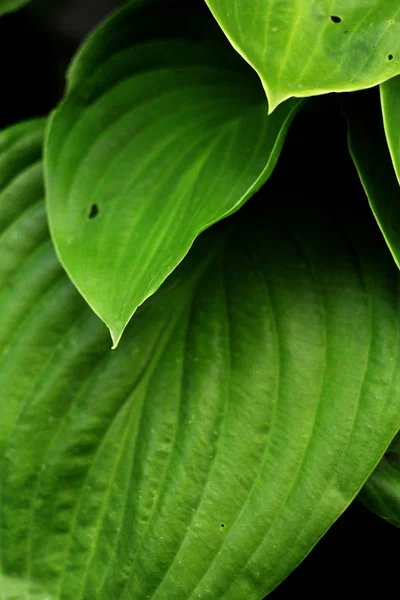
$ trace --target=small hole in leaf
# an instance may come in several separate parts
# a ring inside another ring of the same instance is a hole
[[[336,23],[340,23],[342,19],[338,16],[332,15],[330,18],[332,22],[338,24]]]
[[[393,60],[394,56],[391,54],[389,54],[387,58],[389,61]]]
[[[221,528],[225,528],[225,524],[223,523],[221,523],[220,526]]]
[[[89,214],[89,219],[94,219],[99,213],[99,208],[97,204],[93,204],[91,207]]]

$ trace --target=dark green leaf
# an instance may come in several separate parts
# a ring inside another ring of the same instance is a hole
[[[398,527],[400,527],[400,434],[398,434],[387,451],[377,467],[369,478],[359,494],[359,499],[370,509],[382,517]]]
[[[135,3],[115,16],[87,42],[71,69],[69,95],[52,118],[47,145],[47,185],[50,228],[61,261],[74,283],[92,308],[109,327],[114,344],[118,342],[127,323],[139,305],[154,292],[184,257],[197,235],[213,223],[237,210],[268,178],[276,162],[289,124],[298,106],[297,102],[289,102],[268,118],[265,98],[257,77],[230,49],[226,58],[226,46],[195,43],[184,40],[161,40],[136,45]],[[151,14],[151,22],[159,22],[160,14],[155,10]],[[128,23],[132,24],[133,34],[129,37]],[[120,28],[122,49],[117,44]],[[104,40],[109,38],[110,45],[105,46]]]
[[[216,19],[237,51],[253,66],[260,76],[267,94],[271,111],[289,97],[303,97],[335,91],[351,91],[374,86],[400,73],[400,8],[398,0],[356,0],[352,3],[347,0],[243,0],[206,0]]]
[[[23,6],[29,3],[32,0],[0,0],[0,16],[7,13],[15,11],[19,9]]]
[[[382,111],[386,136],[391,156],[398,180],[400,181],[400,77],[396,77],[381,86],[381,95]]]
[[[329,200],[308,183],[290,200],[270,187],[268,204],[263,197],[202,235],[185,260],[160,290],[137,311],[117,351],[108,350],[108,335],[61,270],[48,237],[41,191],[39,124],[26,124],[1,135],[0,260],[0,529],[1,589],[3,596],[41,600],[143,600],[190,599],[259,600],[291,572],[356,495],[400,426],[399,275],[369,216],[361,210],[354,217],[334,212]]]
[[[348,120],[348,138],[350,152],[367,196],[373,213],[396,263],[400,267],[400,188],[392,164],[386,140],[381,116],[377,99],[371,97],[370,93],[361,93],[350,99],[342,99],[344,110]]]

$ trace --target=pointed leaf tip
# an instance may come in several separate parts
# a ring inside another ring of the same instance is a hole
[[[112,348],[110,349],[115,350],[118,346],[123,334],[125,328],[117,330],[111,329],[109,328],[110,333],[112,341]]]
[[[311,0],[292,0],[288,2],[275,0],[235,0],[233,9],[231,0],[206,0],[207,5],[234,48],[256,71],[274,93],[284,98],[312,96],[332,92],[351,91],[372,87],[400,73],[400,8],[398,0],[366,0],[350,3],[346,0],[335,1],[335,15],[331,14],[328,3]],[[272,102],[271,113],[276,103]]]

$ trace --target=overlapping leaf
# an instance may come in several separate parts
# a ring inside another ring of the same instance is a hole
[[[180,267],[135,315],[116,353],[109,350],[106,330],[82,300],[58,264],[47,233],[39,163],[41,122],[10,130],[0,137],[1,158],[0,233],[0,520],[1,591],[4,597],[33,597],[37,600],[188,599],[260,600],[292,570],[351,501],[384,452],[400,423],[399,296],[397,271],[369,220],[361,213],[343,221],[309,184],[291,201],[279,195],[269,204],[263,199],[202,235]]]
[[[287,129],[297,106],[296,102],[286,104],[269,118],[264,95],[256,76],[222,39],[222,45],[174,39],[136,43],[148,23],[162,22],[167,36],[168,26],[158,9],[139,11],[141,4],[136,2],[115,16],[89,40],[71,68],[67,98],[52,118],[48,137],[46,169],[50,228],[61,261],[75,284],[89,304],[107,325],[116,344],[130,318],[140,304],[155,291],[186,254],[196,236],[208,226],[238,209],[265,181],[274,167]]]
[[[400,434],[398,434],[392,443],[377,467],[369,478],[359,494],[359,498],[367,507],[398,527],[400,527]]]
[[[206,0],[216,19],[235,48],[256,70],[260,76],[267,94],[271,110],[289,97],[303,97],[335,91],[351,91],[376,85],[400,73],[400,8],[398,0],[356,0],[352,2],[347,0],[236,0]]]
[[[23,6],[29,3],[31,0],[0,0],[0,16],[7,13],[12,12],[17,10]]]
[[[349,149],[374,215],[397,265],[400,266],[400,190],[389,152],[378,103],[374,101],[370,94],[362,93],[350,98],[343,99],[343,103],[348,122],[348,131]]]
[[[400,182],[400,77],[396,77],[381,86],[381,97],[382,111],[387,141],[392,160],[399,182]]]

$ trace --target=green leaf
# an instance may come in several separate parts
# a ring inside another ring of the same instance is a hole
[[[19,9],[23,6],[29,3],[32,0],[0,0],[0,16],[10,12],[13,12]]]
[[[400,188],[394,171],[385,136],[378,100],[373,94],[363,92],[351,98],[341,99],[348,122],[348,133],[349,149],[374,215],[389,248],[397,265],[400,266]]]
[[[167,6],[164,0],[131,0],[125,8],[114,12],[84,43],[70,65],[67,74],[67,92],[84,83],[92,74],[112,57],[123,51],[131,49],[131,54],[135,52],[133,46],[157,40],[167,40],[176,39],[195,42],[214,42],[201,51],[208,56],[210,60],[217,60],[221,52],[223,53],[223,64],[229,61],[238,64],[237,55],[232,50],[229,44],[222,44],[223,37],[218,26],[210,16],[208,9],[202,0],[196,0],[190,9],[183,9],[181,0],[169,0]],[[133,63],[136,73],[141,67],[140,58]],[[121,75],[117,72],[114,76],[116,81],[121,80]],[[148,66],[143,58],[143,69],[147,70]],[[108,74],[112,77],[112,68]]]
[[[359,494],[359,499],[371,510],[398,527],[400,527],[400,434],[397,435],[377,467],[369,478]]]
[[[381,97],[382,111],[387,141],[395,172],[400,183],[400,77],[396,77],[381,86]]]
[[[0,538],[1,585],[2,595],[57,600],[132,600],[199,599],[258,600],[274,588],[301,560],[355,496],[400,427],[399,275],[366,210],[356,210],[354,215],[338,212],[341,196],[324,194],[306,178],[293,198],[272,185],[238,214],[202,234],[185,260],[160,290],[136,312],[116,353],[108,350],[107,333],[61,270],[47,233],[37,153],[41,146],[38,138],[33,152],[30,140],[36,125],[27,124],[0,135],[2,190],[0,198],[0,393],[3,413],[0,422]]]
[[[46,165],[49,221],[52,235],[60,260],[78,289],[96,313],[109,326],[115,347],[128,321],[139,305],[156,290],[182,259],[200,232],[237,209],[259,188],[272,172],[290,122],[298,106],[297,102],[287,103],[271,117],[267,116],[265,97],[254,73],[228,48],[228,59],[225,46],[195,43],[185,40],[157,40],[136,45],[135,34],[127,35],[129,21],[139,28],[134,4],[115,16],[98,31],[78,56],[70,72],[70,93],[52,118],[48,135]],[[109,54],[105,55],[105,38],[110,38]],[[159,12],[151,12],[151,21],[160,20]],[[116,42],[122,28],[122,51]]]
[[[339,91],[352,91],[374,86],[400,73],[400,8],[398,0],[356,0],[352,2],[345,0],[285,0],[205,0],[233,47],[254,67],[262,80],[269,102],[270,111],[290,97],[304,97]]]

